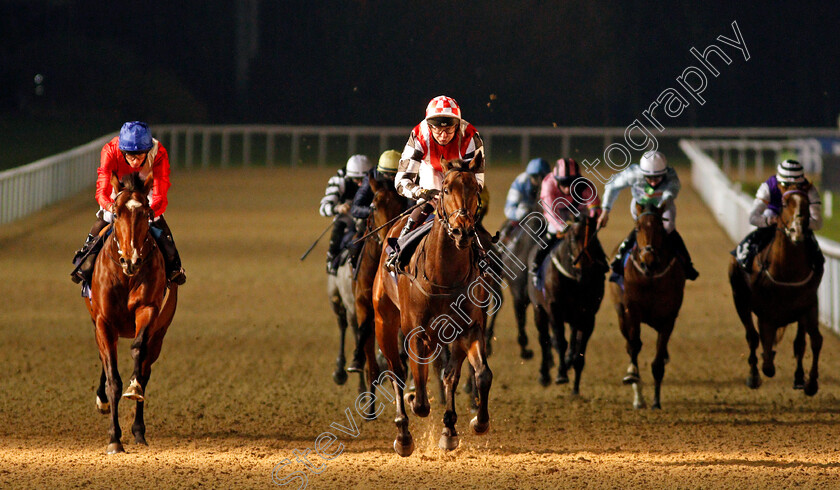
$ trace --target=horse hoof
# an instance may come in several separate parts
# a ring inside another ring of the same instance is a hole
[[[796,381],[798,382],[794,382],[793,387],[794,390],[804,390],[805,386],[805,383],[802,381]]]
[[[625,375],[622,381],[624,385],[630,385],[635,384],[640,382],[640,377],[636,374],[631,373],[626,375]]]
[[[758,375],[752,376],[754,375],[749,375],[746,381],[747,386],[752,389],[756,389],[760,387],[761,385],[761,379]]]
[[[805,385],[804,390],[805,395],[810,396],[814,396],[818,391],[818,383],[816,382],[809,382],[809,383]]]
[[[333,373],[332,377],[334,381],[337,385],[341,385],[345,384],[348,378],[347,372],[343,369],[337,370]]]
[[[558,374],[558,375],[555,379],[555,384],[565,384],[569,383],[569,379],[567,375],[565,374]]]
[[[450,451],[456,449],[459,445],[459,440],[458,436],[452,436],[442,435],[439,440],[438,444],[439,448],[446,451]]]
[[[651,409],[660,410],[661,410],[661,404],[658,402],[654,402],[651,407]]]
[[[145,439],[144,435],[140,433],[136,433],[134,434],[135,438],[135,443],[138,444],[148,446],[148,444]]]
[[[98,411],[102,414],[109,414],[110,412],[110,403],[106,401],[107,402],[103,402],[98,398],[100,397],[96,396],[96,406]]]
[[[633,407],[633,408],[637,410],[644,409],[646,408],[646,403],[643,401],[639,402],[635,402],[634,400]]]
[[[533,350],[525,348],[523,348],[522,350],[521,348],[520,356],[521,358],[526,360],[531,359],[533,358],[534,354]]]
[[[775,366],[771,364],[766,366],[766,364],[762,366],[762,371],[766,377],[770,378],[774,377],[775,373]]]
[[[572,396],[576,397],[580,396],[579,389],[573,388],[572,392]]]
[[[477,416],[470,421],[470,426],[475,435],[482,435],[487,433],[489,429],[490,425],[489,420],[483,424],[479,422]]]
[[[138,382],[134,378],[131,383],[127,390],[123,393],[122,397],[132,400],[140,402],[144,401],[144,391]]]
[[[114,454],[123,453],[125,452],[121,443],[119,442],[115,442],[108,445],[106,453],[109,454]]]
[[[413,453],[414,449],[414,445],[413,438],[409,438],[407,444],[403,444],[399,442],[399,438],[395,439],[393,446],[395,451],[399,456],[404,457],[408,457]]]
[[[539,378],[539,382],[542,386],[546,387],[550,385],[551,381],[550,377],[546,372],[545,374],[541,373]]]

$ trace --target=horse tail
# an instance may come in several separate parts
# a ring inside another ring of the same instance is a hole
[[[783,327],[778,328],[776,332],[776,337],[774,342],[774,346],[779,344],[781,341],[783,337],[786,330],[787,326],[783,326]]]
[[[163,330],[165,333],[172,321],[176,310],[178,294],[178,284],[171,283],[163,302],[160,313],[157,318],[157,322],[158,328]]]

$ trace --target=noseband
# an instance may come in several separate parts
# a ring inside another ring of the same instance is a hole
[[[798,219],[805,219],[799,212],[798,208],[796,212],[793,216],[790,221],[786,222],[782,214],[779,215],[779,221],[786,236],[792,241],[792,235],[794,232],[791,222],[794,222]],[[806,206],[811,205],[806,192],[798,189],[793,190],[787,191],[783,194],[782,198],[783,202],[786,196],[796,194],[804,196]]]
[[[155,250],[156,244],[152,237],[151,231],[149,231],[140,247],[135,249],[137,253],[141,264],[146,257],[141,252],[151,240],[151,250]],[[124,254],[122,249],[121,244],[116,232],[116,228],[114,226],[113,239],[116,244],[118,256],[118,260],[111,257],[114,262],[122,266],[119,262],[119,258],[122,258]],[[119,197],[126,190],[122,190],[113,198],[115,203]],[[116,222],[116,214],[114,220]]]

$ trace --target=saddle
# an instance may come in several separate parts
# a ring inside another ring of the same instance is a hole
[[[408,263],[414,251],[423,237],[429,233],[434,223],[434,216],[430,215],[430,218],[425,222],[409,232],[400,239],[389,237],[385,246],[388,254],[396,252],[398,255],[396,264],[398,270],[402,270]]]

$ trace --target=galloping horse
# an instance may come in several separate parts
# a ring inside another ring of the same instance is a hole
[[[352,330],[354,339],[358,333],[358,327],[355,306],[355,300],[353,282],[353,272],[350,259],[348,258],[338,268],[335,275],[327,274],[327,294],[338,324],[340,334],[339,351],[334,372],[332,376],[335,383],[342,386],[347,380],[348,376],[345,370],[346,359],[344,351],[346,332],[349,325]],[[359,390],[364,392],[364,376],[360,380]]]
[[[373,288],[376,336],[389,368],[396,378],[391,380],[395,390],[397,435],[393,448],[402,457],[408,456],[414,451],[414,442],[409,430],[405,404],[409,404],[416,415],[426,418],[431,410],[427,391],[428,363],[438,357],[448,342],[451,354],[444,371],[446,410],[443,418],[444,426],[439,444],[442,449],[453,451],[459,444],[456,428],[455,395],[464,358],[468,357],[476,373],[475,381],[479,391],[479,410],[470,425],[475,434],[485,434],[489,428],[488,397],[493,375],[487,364],[484,333],[486,313],[483,307],[490,300],[487,290],[472,287],[480,274],[472,242],[475,231],[475,216],[478,206],[479,185],[473,172],[481,167],[483,155],[480,151],[465,169],[443,162],[444,176],[435,219],[429,234],[421,240],[404,271],[394,280],[385,267],[387,253],[383,251]],[[417,391],[403,396],[406,377],[399,357],[398,334],[401,330],[406,337],[405,345]],[[402,219],[392,227],[387,236],[396,238],[406,221]]]
[[[168,295],[163,257],[151,234],[149,221],[153,216],[147,197],[153,185],[151,173],[143,182],[136,173],[125,176],[121,183],[114,174],[110,182],[117,193],[114,201],[112,233],[106,240],[97,258],[90,287],[91,297],[84,300],[93,321],[102,367],[100,382],[96,397],[97,409],[104,414],[111,413],[110,442],[107,448],[108,454],[123,452],[118,414],[118,407],[122,385],[117,362],[117,345],[119,337],[134,338],[131,347],[134,369],[130,384],[122,396],[137,402],[132,432],[136,443],[146,444],[143,412],[145,391],[151,372],[151,366],[160,354],[162,342],[176,310],[178,285],[169,284]]]
[[[666,246],[666,231],[663,225],[662,210],[650,203],[643,206],[636,203],[637,218],[635,223],[637,242],[624,267],[623,285],[611,282],[610,289],[621,331],[627,342],[626,348],[631,360],[623,383],[633,385],[634,395],[633,407],[638,409],[645,407],[638,367],[638,355],[641,349],[640,328],[642,322],[646,323],[657,331],[656,354],[652,363],[652,372],[655,382],[655,392],[652,408],[661,409],[660,392],[666,364],[669,359],[667,345],[683,300],[685,281],[685,274],[674,252]]]
[[[818,299],[817,290],[822,278],[823,268],[813,269],[809,260],[806,243],[810,214],[807,194],[797,189],[783,193],[782,203],[783,208],[776,224],[775,236],[771,243],[756,256],[749,272],[739,267],[734,257],[730,260],[729,274],[736,310],[746,330],[746,337],[750,348],[748,386],[754,389],[760,387],[761,381],[758,371],[756,351],[760,341],[763,348],[763,359],[762,370],[767,377],[773,377],[775,372],[773,347],[781,338],[787,325],[794,322],[799,323],[794,343],[794,353],[798,364],[794,376],[794,389],[803,389],[806,395],[814,395],[818,390],[818,361],[823,339],[818,328]],[[807,383],[805,382],[802,361],[806,346],[805,333],[810,336],[813,359]],[[756,315],[759,327],[757,332],[750,312]]]
[[[595,326],[595,317],[604,295],[604,270],[594,252],[602,254],[596,233],[597,218],[581,216],[570,223],[564,233],[563,238],[550,253],[551,267],[545,271],[545,292],[537,290],[529,280],[528,292],[534,307],[534,318],[539,334],[543,357],[540,370],[540,381],[545,386],[550,383],[549,369],[553,365],[552,344],[548,328],[550,323],[558,351],[560,366],[555,380],[557,384],[568,383],[567,371],[571,365],[576,370],[572,394],[579,395],[580,380],[585,361],[586,346]],[[569,343],[565,337],[565,322],[570,326]]]

